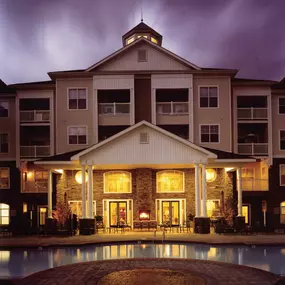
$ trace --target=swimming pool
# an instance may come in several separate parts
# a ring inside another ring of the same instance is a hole
[[[197,259],[218,261],[249,266],[282,275],[285,275],[285,247],[261,247],[239,246],[233,246],[225,245],[217,246],[201,244],[169,243],[162,244],[142,243],[136,243],[116,244],[96,245],[46,248],[40,249],[22,249],[0,250],[0,279],[9,278],[17,278],[26,276],[36,272],[63,265],[89,261],[104,260],[126,258],[144,258],[148,257],[165,258],[188,258]]]

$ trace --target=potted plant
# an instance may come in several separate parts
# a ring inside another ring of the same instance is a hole
[[[56,205],[56,209],[55,209],[52,214],[54,219],[56,220],[57,228],[57,233],[61,235],[68,235],[71,228],[70,219],[72,213],[69,205],[67,204],[69,203],[59,203]]]
[[[188,217],[187,222],[186,222],[188,227],[191,227],[192,222],[193,224],[194,219],[194,215],[191,213],[189,213],[187,217]]]
[[[104,227],[103,221],[103,217],[99,215],[97,215],[96,214],[95,219],[96,230],[101,229],[105,228]]]

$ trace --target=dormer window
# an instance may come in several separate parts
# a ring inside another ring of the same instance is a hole
[[[137,38],[139,38],[143,37],[147,39],[148,39],[148,36],[146,35],[138,35]]]
[[[158,41],[153,37],[151,37],[151,42],[156,43],[154,44],[158,44]]]
[[[131,44],[133,41],[134,43],[135,37],[132,37],[127,40],[127,44]]]

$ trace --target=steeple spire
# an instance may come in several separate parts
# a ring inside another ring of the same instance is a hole
[[[143,22],[143,8],[141,6],[141,22]]]

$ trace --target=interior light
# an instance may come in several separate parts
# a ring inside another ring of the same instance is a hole
[[[27,173],[27,178],[30,179],[32,178],[33,174],[34,173],[30,171],[28,172]]]

